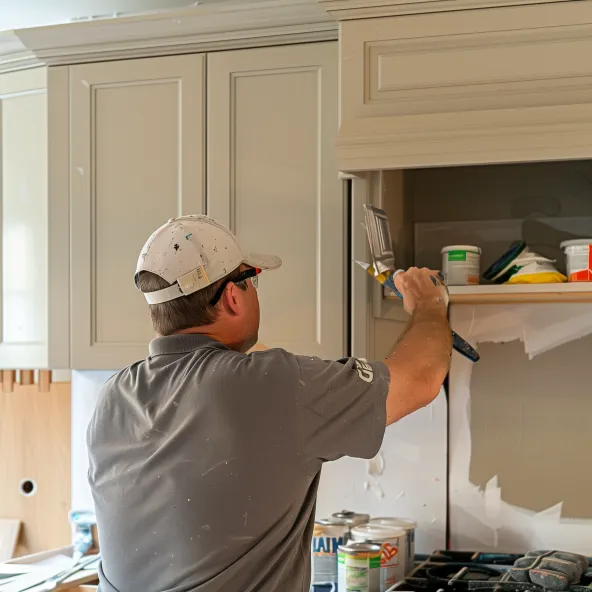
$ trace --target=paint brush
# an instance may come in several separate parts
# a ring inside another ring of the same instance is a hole
[[[405,270],[396,269],[389,224],[387,215],[385,211],[370,205],[364,204],[367,237],[369,241],[370,250],[373,260],[373,265],[361,262],[356,262],[361,266],[382,285],[394,292],[397,297],[403,299],[402,295],[395,285],[396,276]],[[464,339],[452,330],[452,342],[453,348],[462,355],[473,362],[479,361],[480,357],[477,351]]]
[[[355,261],[382,285],[394,292],[397,297],[402,299],[404,297],[395,286],[395,280],[396,276],[405,270],[398,270],[388,273],[377,273],[372,265],[359,261]],[[465,357],[473,362],[477,362],[481,357],[478,353],[466,340],[459,336],[456,332],[452,331],[452,341],[453,349]]]

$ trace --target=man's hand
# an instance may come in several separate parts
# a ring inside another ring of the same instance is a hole
[[[448,295],[441,272],[430,270],[426,268],[419,269],[414,267],[406,271],[398,274],[395,279],[395,285],[401,293],[403,297],[403,305],[405,309],[409,314],[413,314],[416,309],[420,312],[427,309],[439,310],[446,311],[448,303]]]

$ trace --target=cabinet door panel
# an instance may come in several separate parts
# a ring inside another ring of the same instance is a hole
[[[71,70],[71,98],[72,298],[72,368],[117,369],[147,355],[147,344],[153,336],[146,302],[133,283],[134,270],[141,247],[152,231],[173,216],[203,212],[204,114],[204,56],[195,55],[75,66]]]
[[[284,264],[279,271],[264,274],[260,280],[261,324],[260,339],[265,345],[283,347],[294,352],[338,358],[344,351],[344,196],[334,160],[334,142],[337,129],[337,43],[314,44],[216,53],[208,56],[208,213],[229,226],[244,246],[254,251],[271,252],[282,257]]]
[[[48,289],[47,284],[48,236],[47,183],[47,109],[46,74],[43,70],[2,75],[0,82],[0,206],[1,216],[0,235],[2,240],[0,270],[0,368],[27,368],[44,367],[47,363],[48,326]]]

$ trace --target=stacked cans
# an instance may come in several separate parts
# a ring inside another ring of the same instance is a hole
[[[412,571],[414,564],[416,523],[408,519],[385,517],[370,519],[369,515],[347,511],[343,511],[315,523],[312,550],[312,584],[317,587],[322,584],[333,586],[337,581],[339,592],[354,590],[361,592],[385,592]]]
[[[332,584],[337,582],[337,557],[339,547],[345,545],[351,538],[351,532],[352,528],[368,522],[371,517],[366,514],[359,514],[346,510],[334,514],[329,518],[315,521],[312,544],[312,585]]]

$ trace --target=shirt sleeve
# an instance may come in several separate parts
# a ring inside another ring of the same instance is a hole
[[[326,361],[313,357],[295,356],[300,373],[301,394],[300,398],[301,430],[304,446],[308,453],[322,461],[333,461],[345,456],[361,458],[373,458],[380,450],[386,427],[386,402],[390,381],[389,371],[383,362],[368,363],[364,360],[352,358],[338,361]]]

